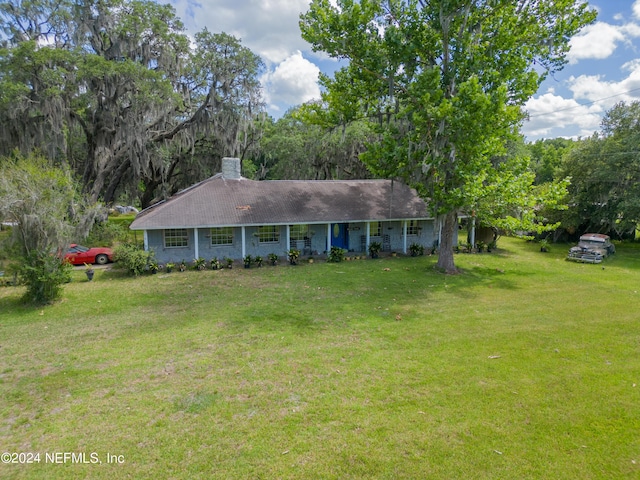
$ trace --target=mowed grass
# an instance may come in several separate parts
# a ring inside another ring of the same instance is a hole
[[[640,245],[625,245],[601,266],[564,262],[565,246],[553,246],[552,253],[541,254],[535,244],[502,238],[498,253],[455,256],[465,273],[451,277],[434,272],[435,257],[398,258],[304,265],[163,274],[132,279],[101,270],[90,284],[79,271],[57,305],[35,309],[19,305],[20,289],[0,288],[0,452],[40,452],[40,464],[0,464],[0,478],[67,479],[71,478],[282,479],[403,479],[609,479],[640,478]],[[84,463],[60,457],[52,464],[54,452],[85,453]]]

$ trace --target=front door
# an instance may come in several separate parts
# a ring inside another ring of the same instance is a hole
[[[348,224],[344,223],[337,223],[332,225],[332,236],[331,245],[348,250],[349,246],[348,229]]]

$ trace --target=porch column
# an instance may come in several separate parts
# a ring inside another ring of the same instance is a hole
[[[143,236],[144,250],[147,251],[149,250],[148,233],[147,229],[143,231]]]
[[[245,226],[242,226],[241,229],[242,258],[244,259],[246,255],[246,237]]]
[[[287,253],[289,251],[291,247],[289,246],[291,245],[290,240],[291,239],[290,234],[290,226],[288,223],[286,226],[286,249]]]
[[[403,223],[403,254],[406,254],[407,252],[407,220],[404,220]]]
[[[194,259],[200,258],[199,257],[199,244],[198,227],[194,228]]]
[[[327,253],[330,252],[331,248],[331,237],[332,233],[331,229],[331,225],[329,222],[327,225],[327,243],[326,241],[327,249]]]
[[[366,235],[365,254],[366,252],[367,254],[370,243],[370,221],[367,221],[366,224]]]

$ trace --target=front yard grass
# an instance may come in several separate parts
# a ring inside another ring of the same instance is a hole
[[[63,301],[38,310],[20,305],[20,288],[0,288],[0,452],[40,452],[39,464],[0,464],[1,478],[65,479],[74,478],[183,478],[187,479],[276,478],[585,479],[636,478],[640,477],[640,295],[640,248],[636,244],[619,246],[617,255],[600,265],[564,262],[565,248],[554,245],[551,253],[540,253],[537,245],[503,238],[496,253],[456,255],[463,274],[450,277],[434,272],[435,257],[404,257],[306,265],[163,274],[130,279],[101,269],[91,283],[79,271],[65,288]],[[85,453],[84,463],[71,461],[44,455],[59,452]]]

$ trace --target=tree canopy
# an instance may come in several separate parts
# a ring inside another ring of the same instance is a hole
[[[290,179],[311,179],[316,180],[335,179],[368,178],[373,176],[360,159],[360,155],[375,138],[365,122],[358,122],[338,127],[334,125],[323,126],[307,121],[303,107],[291,108],[282,118],[276,121],[270,120],[265,123],[259,148],[251,153],[256,156],[252,160],[259,165],[257,178]]]
[[[362,157],[377,175],[402,177],[433,205],[433,213],[445,215],[438,266],[448,272],[455,272],[452,244],[459,212],[474,204],[485,185],[496,174],[494,159],[504,153],[506,141],[516,133],[523,116],[521,108],[547,74],[563,67],[571,36],[596,18],[585,2],[569,0],[338,0],[336,4],[328,0],[313,0],[307,13],[301,16],[300,24],[303,36],[317,50],[349,62],[332,77],[321,77],[326,92],[322,96],[328,111],[311,108],[318,122],[347,123],[363,117],[375,121],[377,140]]]
[[[192,45],[172,7],[147,0],[93,0],[82,2],[67,0],[10,0],[0,5],[0,30],[6,35],[0,46],[0,154],[7,154],[15,147],[26,153],[37,147],[50,158],[66,161],[82,180],[84,190],[92,198],[111,203],[123,192],[142,193],[141,202],[145,204],[188,185],[213,168],[212,159],[227,155],[240,156],[256,137],[252,119],[262,111],[259,80],[262,64],[260,59],[231,35],[204,31],[197,33]],[[207,155],[196,155],[205,148]]]
[[[613,234],[619,236],[634,232],[640,220],[640,102],[633,102],[628,104],[623,102],[610,109],[603,118],[601,132],[579,142],[565,157],[559,169],[559,174],[572,177],[569,189],[571,208],[564,213],[561,219],[564,226],[570,230],[577,229]]]

